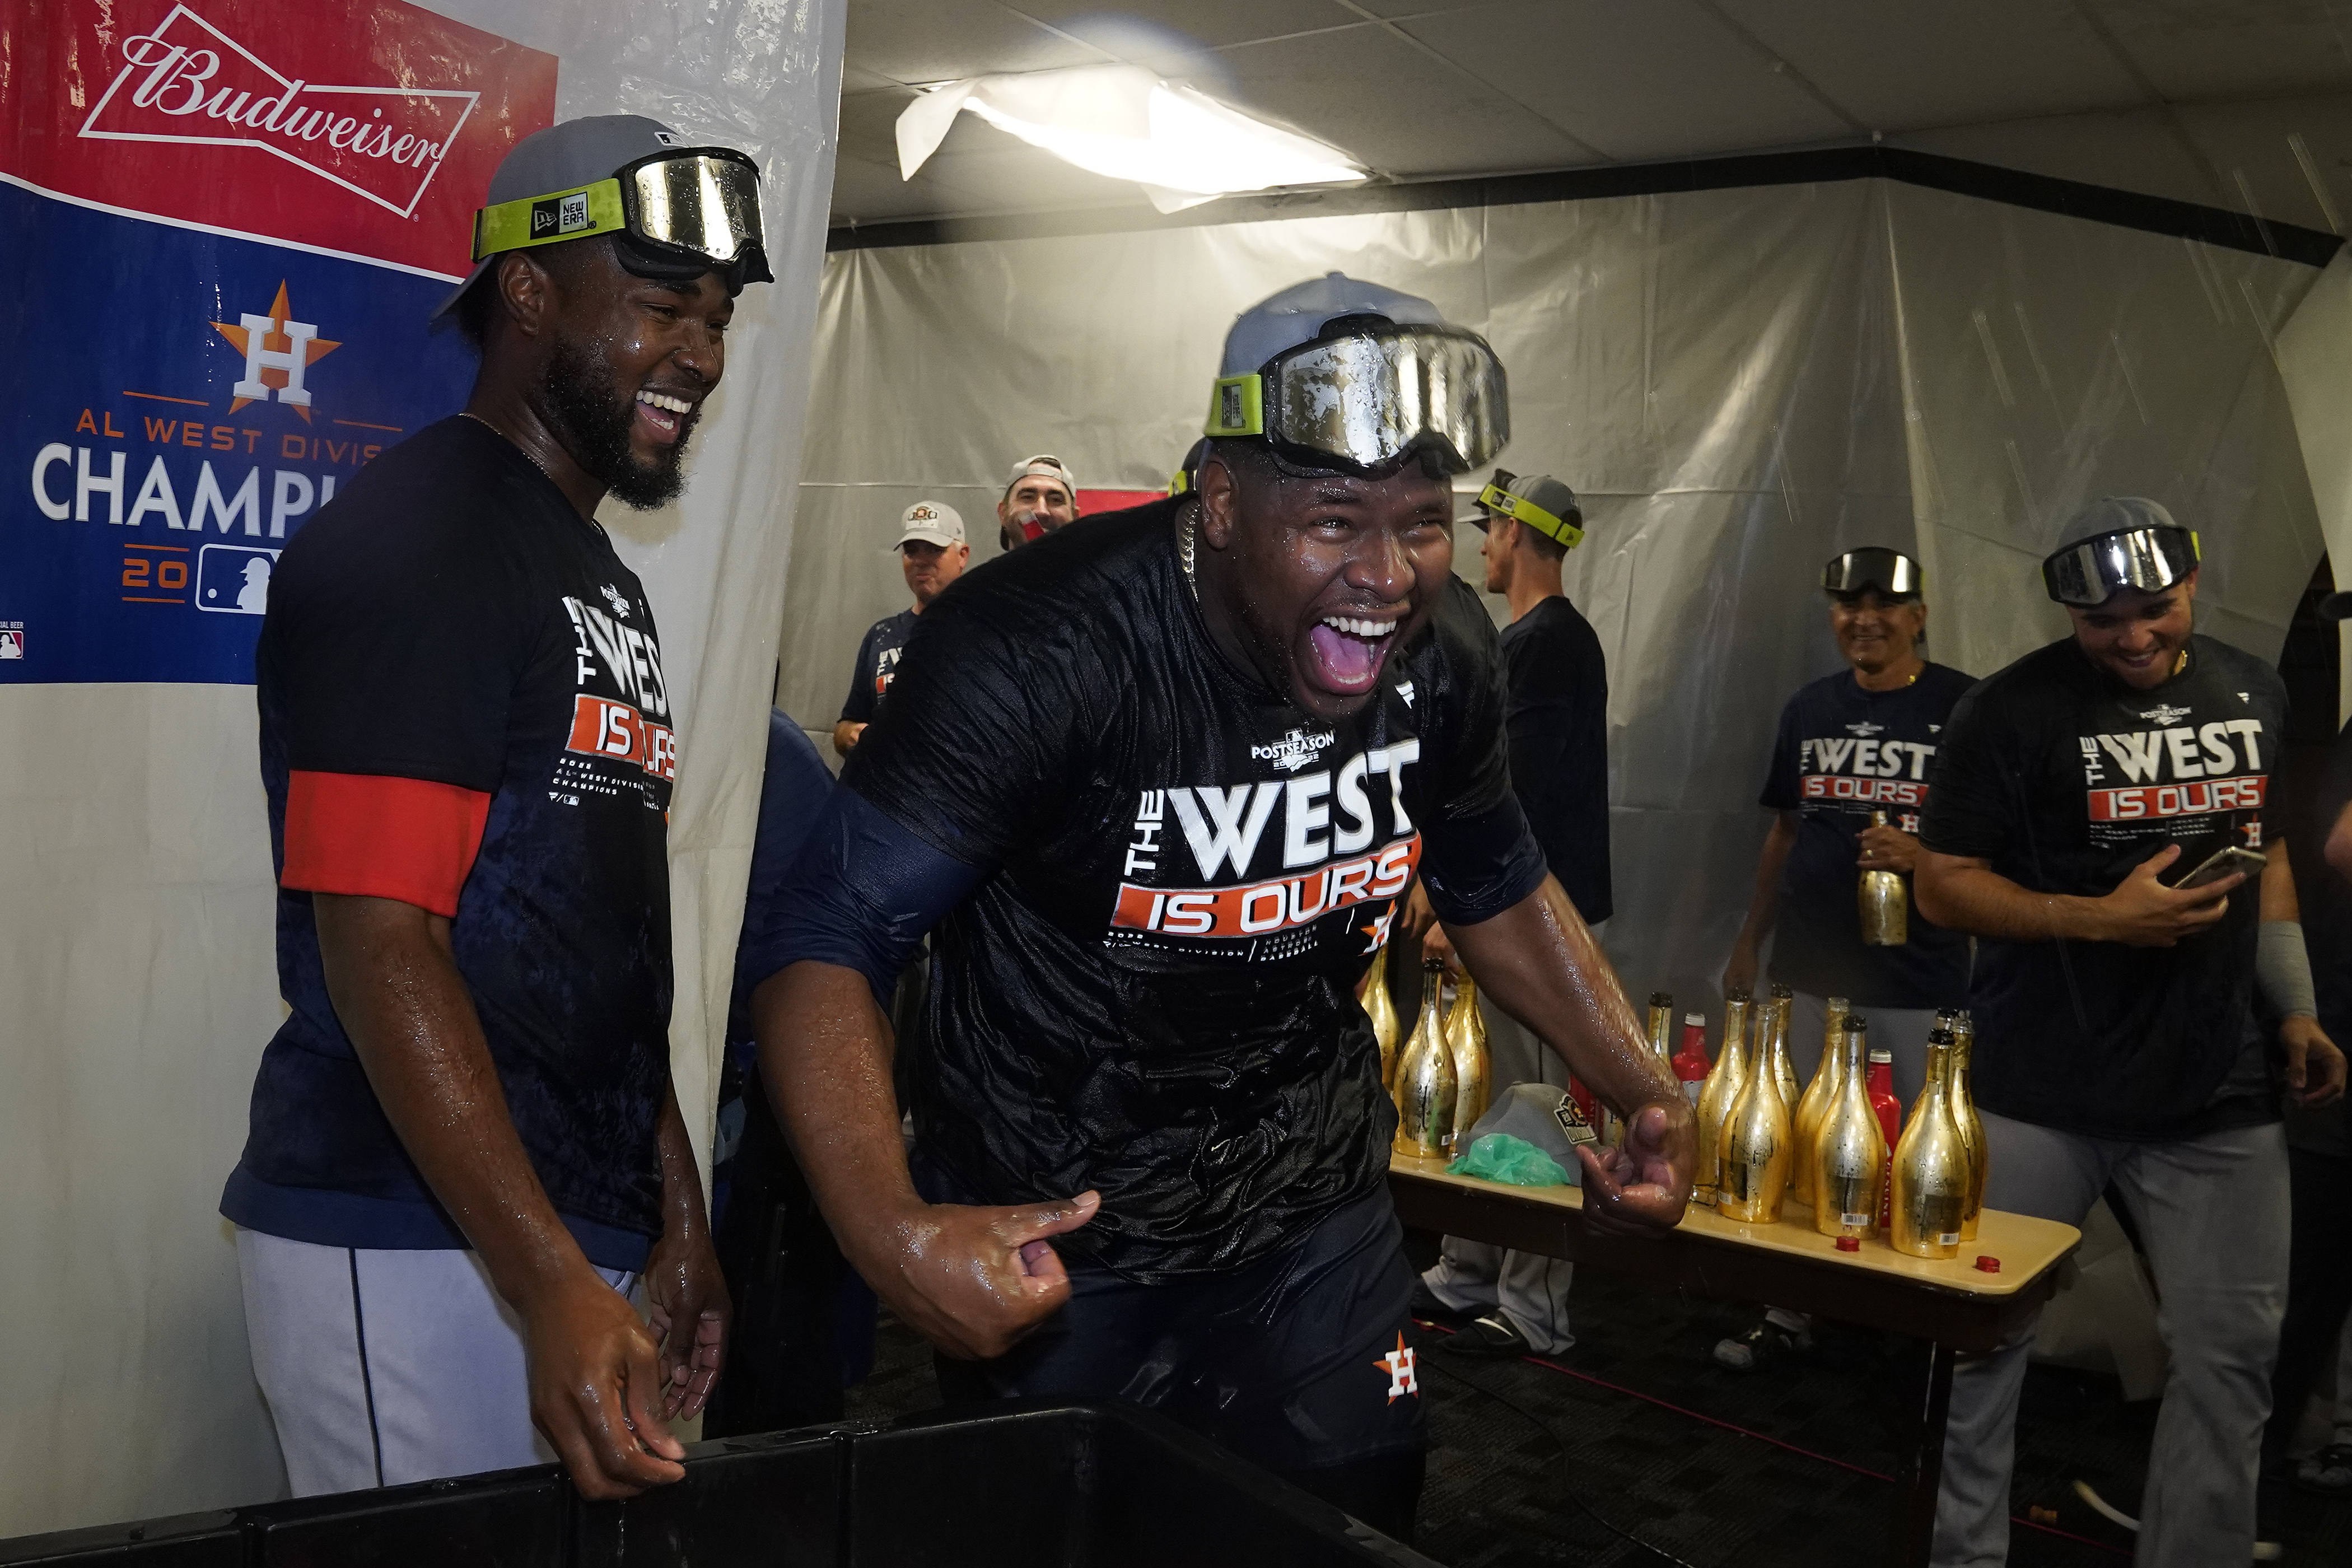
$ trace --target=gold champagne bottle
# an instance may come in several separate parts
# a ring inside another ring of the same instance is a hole
[[[1956,1016],[1948,1072],[1948,1090],[1956,1120],[1970,1159],[1970,1182],[1961,1226],[1961,1242],[1973,1242],[1977,1237],[1988,1175],[1988,1153],[1983,1121],[1973,1101],[1971,1076],[1973,1026],[1971,1016],[1963,1011]]]
[[[1702,1205],[1715,1204],[1720,1188],[1723,1131],[1729,1113],[1746,1082],[1748,1075],[1747,1029],[1751,1003],[1748,992],[1736,989],[1727,994],[1722,1045],[1703,1086],[1697,1108],[1698,1141],[1693,1203]]]
[[[1901,874],[1891,869],[1874,868],[1862,871],[1857,887],[1858,913],[1863,943],[1874,946],[1902,946],[1907,942],[1908,890]],[[1873,811],[1873,826],[1883,827],[1890,826],[1885,810]]]
[[[1674,1047],[1674,1005],[1671,994],[1654,991],[1649,997],[1646,1020],[1648,1046],[1653,1054],[1671,1077]]]
[[[1455,1072],[1441,1018],[1440,990],[1443,963],[1425,963],[1420,1022],[1402,1049],[1396,1071],[1394,1096],[1400,1120],[1392,1146],[1397,1153],[1427,1158],[1444,1154],[1453,1122],[1456,1090]]]
[[[1777,1006],[1776,1032],[1779,1041],[1774,1049],[1775,1068],[1784,1103],[1792,1118],[1799,1104],[1801,1089],[1787,1047],[1788,1035],[1793,1019],[1793,990],[1784,984],[1775,984],[1770,990],[1771,1000]],[[1842,1006],[1843,999],[1832,998],[1832,1006]]]
[[[1866,1237],[1876,1223],[1880,1185],[1885,1179],[1889,1152],[1867,1092],[1865,1055],[1868,1049],[1866,1019],[1848,1016],[1838,1055],[1837,1090],[1817,1125],[1812,1142],[1813,1173],[1809,1185],[1817,1194],[1812,1221],[1818,1233],[1834,1237]]]
[[[1843,1034],[1850,1005],[1846,997],[1826,998],[1824,1037],[1816,1069],[1794,1111],[1791,1196],[1810,1207],[1819,1207],[1812,1185],[1815,1164],[1813,1147],[1815,1132],[1841,1089]]]
[[[1487,1034],[1478,1005],[1475,983],[1465,972],[1457,983],[1455,999],[1445,1025],[1445,1034],[1457,1083],[1448,1150],[1456,1154],[1465,1152],[1470,1132],[1486,1110],[1491,1089]]]
[[[1366,975],[1361,1002],[1380,1049],[1381,1082],[1384,1089],[1390,1089],[1393,1083],[1402,1026],[1386,983],[1385,964],[1391,948],[1385,942],[1379,950]]]
[[[1752,1223],[1775,1223],[1780,1217],[1788,1185],[1788,1167],[1792,1152],[1792,1124],[1780,1075],[1785,1068],[1787,1015],[1786,999],[1776,995],[1767,1004],[1759,1059],[1752,1066],[1748,1081],[1727,1119],[1721,1140],[1722,1152],[1717,1208],[1727,1217]]]
[[[1951,1034],[1939,1029],[1929,1036],[1925,1087],[1913,1108],[1894,1157],[1890,1244],[1902,1253],[1926,1258],[1948,1258],[1958,1253],[1970,1167],[1948,1093]]]

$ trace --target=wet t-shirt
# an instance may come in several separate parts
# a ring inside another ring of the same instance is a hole
[[[1761,805],[1798,816],[1796,837],[1782,871],[1770,961],[1771,977],[1811,995],[1846,997],[1860,1006],[1918,1009],[1961,1006],[1969,973],[1967,939],[1928,922],[1912,902],[1905,945],[1867,947],[1862,940],[1858,901],[1860,836],[1884,810],[1891,826],[1916,836],[1932,786],[1929,776],[1946,721],[1972,679],[1956,669],[1929,662],[1908,686],[1887,691],[1866,691],[1846,669],[1807,684],[1784,707]]]
[[[2272,773],[2285,725],[2285,689],[2269,664],[2205,636],[2189,641],[2189,668],[2149,691],[2131,690],[2099,669],[2068,638],[2034,652],[1972,689],[1952,711],[1921,837],[1938,854],[1986,859],[1999,875],[2035,891],[2101,898],[2168,844],[2182,851],[2161,879],[2172,883],[2224,846],[2263,849]],[[1972,1090],[1982,1108],[2011,1118],[2094,1136],[2146,1140],[2181,1138],[2221,1126],[2277,1120],[2276,1094],[2263,1078],[2252,1008],[2261,878],[2250,878],[2232,892],[2222,921],[2167,949],[2109,942],[1979,939],[1970,993],[1977,1027]]]
[[[1418,867],[1442,915],[1460,924],[1496,915],[1536,889],[1545,867],[1510,789],[1503,729],[1503,681],[1493,626],[1470,588],[1449,576],[1430,627],[1384,665],[1374,697],[1352,718],[1322,721],[1228,663],[1212,646],[1174,550],[1171,505],[1161,502],[1053,535],[957,584],[921,616],[890,692],[890,721],[871,731],[845,768],[844,785],[938,850],[984,873],[977,889],[936,929],[929,1013],[910,1076],[919,1154],[975,1201],[1012,1204],[1099,1189],[1101,1215],[1056,1243],[1142,1281],[1235,1267],[1263,1256],[1382,1182],[1396,1117],[1380,1081],[1379,1051],[1354,992]]]

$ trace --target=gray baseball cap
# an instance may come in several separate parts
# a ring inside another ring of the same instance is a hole
[[[1472,515],[1457,520],[1485,531],[1495,517],[1510,517],[1571,550],[1582,540],[1580,506],[1570,486],[1549,475],[1517,476],[1498,468],[1492,481],[1479,491]]]
[[[766,258],[758,197],[758,166],[732,147],[697,145],[652,119],[632,115],[604,115],[571,120],[527,136],[501,160],[475,218],[472,271],[432,314],[435,321],[448,313],[506,250],[610,235],[622,267],[638,277],[684,282],[713,270],[724,275],[730,296],[751,282],[773,281]]]

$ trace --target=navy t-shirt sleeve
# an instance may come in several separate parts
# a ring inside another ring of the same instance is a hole
[[[834,789],[834,780],[803,730],[780,710],[772,710],[756,833],[737,955],[737,976],[730,1028],[730,1038],[745,1037],[747,1028],[740,1017],[751,989],[772,969],[747,977],[747,960],[756,964],[752,951],[757,933],[776,924],[789,879],[810,831]]]
[[[1959,699],[1946,724],[1932,768],[1930,791],[1919,834],[1924,846],[1936,853],[1960,858],[1990,859],[2011,843],[2021,826],[2017,818],[2018,782],[2011,778],[2001,755],[2000,731],[1983,700],[1985,688],[1981,684]]]
[[[1454,581],[1433,621],[1431,657],[1416,667],[1432,674],[1436,710],[1418,800],[1412,808],[1423,837],[1423,877],[1433,910],[1449,925],[1474,924],[1499,914],[1533,892],[1546,877],[1546,861],[1511,786],[1505,715],[1507,704],[1503,662],[1494,626],[1465,584]]]
[[[1775,811],[1795,811],[1801,807],[1800,778],[1801,763],[1799,699],[1792,698],[1781,710],[1774,748],[1759,805]]]
[[[839,721],[866,723],[872,721],[876,709],[876,689],[877,651],[884,626],[879,623],[869,629],[862,640],[854,664],[853,682],[839,716]]]

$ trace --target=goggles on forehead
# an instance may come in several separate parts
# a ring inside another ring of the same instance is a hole
[[[1441,325],[1384,326],[1295,346],[1276,356],[1256,373],[1221,378],[1215,383],[1204,434],[1212,438],[1258,437],[1363,471],[1378,470],[1418,447],[1435,449],[1448,472],[1462,473],[1484,466],[1508,442],[1509,426],[1506,374],[1489,345],[1475,333]]]
[[[472,255],[476,262],[500,252],[608,233],[623,233],[654,248],[663,261],[728,272],[730,289],[773,279],[765,258],[756,165],[749,156],[730,148],[685,149],[633,162],[610,177],[582,187],[520,199],[484,208],[477,213]]]
[[[1830,560],[1823,568],[1822,589],[1834,595],[1849,595],[1874,589],[1886,599],[1917,597],[1922,592],[1922,576],[1916,563],[1902,552],[1881,547],[1870,547],[1845,552]]]
[[[1579,546],[1584,534],[1580,526],[1554,515],[1528,500],[1504,489],[1500,483],[1490,482],[1477,494],[1477,504],[1492,514],[1507,517],[1556,541],[1566,550]]]
[[[2065,546],[2044,560],[2042,572],[2049,596],[2057,603],[2087,608],[2103,604],[2117,591],[2126,587],[2157,594],[2175,586],[2197,569],[2201,552],[2195,533],[2179,526],[2144,526],[2113,531]]]

